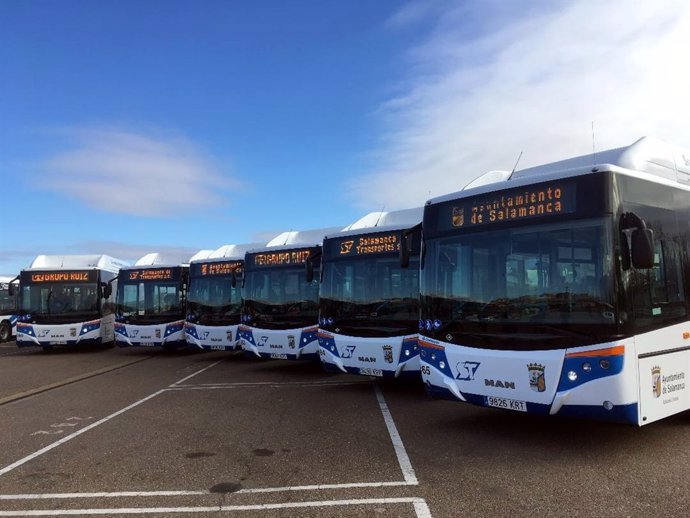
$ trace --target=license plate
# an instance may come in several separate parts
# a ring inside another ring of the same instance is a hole
[[[67,341],[65,340],[53,340],[55,341],[50,341],[50,345],[66,345],[67,343]]]
[[[152,342],[140,342],[139,345],[142,346],[149,347],[153,347],[155,344]]]
[[[506,409],[523,412],[527,412],[526,402],[499,397],[487,396],[485,399],[485,403],[487,406]]]
[[[287,354],[285,354],[271,353],[270,356],[271,359],[287,359]]]
[[[210,350],[219,351],[224,351],[225,349],[225,347],[221,345],[213,345],[209,346]]]
[[[383,376],[383,372],[381,369],[367,368],[360,368],[360,374],[363,375],[376,376],[381,377]]]

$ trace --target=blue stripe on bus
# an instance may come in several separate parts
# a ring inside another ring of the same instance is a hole
[[[615,405],[611,410],[607,410],[601,405],[564,405],[556,415],[569,417],[582,418],[630,424],[638,424],[638,403],[632,403],[625,405]]]

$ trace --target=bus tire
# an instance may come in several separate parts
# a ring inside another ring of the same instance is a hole
[[[0,343],[6,342],[10,340],[11,336],[11,328],[9,322],[5,321],[3,321],[0,325]]]

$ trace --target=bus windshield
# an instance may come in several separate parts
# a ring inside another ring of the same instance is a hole
[[[44,282],[37,284],[23,282],[21,289],[21,303],[22,313],[30,315],[34,321],[39,323],[56,322],[75,322],[99,317],[99,304],[97,283],[60,283]]]
[[[398,254],[392,256],[375,258],[363,256],[344,260],[336,260],[323,263],[323,277],[320,290],[321,327],[329,331],[351,336],[374,337],[399,336],[417,333],[419,316],[419,257],[411,258],[408,268],[401,268]]]
[[[188,297],[188,312],[202,325],[232,325],[240,323],[241,297],[240,287],[242,278],[240,273],[237,277],[237,288],[232,288],[231,276],[191,277]]]
[[[117,302],[117,313],[126,323],[137,324],[149,324],[162,323],[184,318],[184,307],[179,279],[171,281],[149,281],[143,282],[121,281],[118,286]]]
[[[512,349],[538,349],[561,348],[575,337],[582,343],[583,337],[589,337],[593,340],[615,336],[618,317],[613,295],[611,225],[609,220],[601,218],[575,222],[522,226],[492,231],[465,233],[426,240],[421,283],[422,303],[422,322],[428,334],[453,343],[489,348]]]
[[[297,265],[254,269],[245,271],[244,298],[244,313],[250,325],[267,329],[289,329],[316,325],[318,320],[318,311],[319,289],[318,283],[319,269],[314,265],[314,279],[310,282],[306,282],[304,264]]]

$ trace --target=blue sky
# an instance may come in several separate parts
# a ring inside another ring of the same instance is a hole
[[[3,187],[3,214],[0,236],[0,274],[14,274],[39,253],[107,253],[131,260],[149,251],[210,248],[265,239],[284,230],[347,225],[369,211],[419,206],[429,197],[453,191],[487,170],[509,168],[522,150],[524,166],[591,151],[591,124],[594,120],[599,148],[624,145],[647,133],[690,147],[687,58],[689,9],[681,0],[645,5],[636,2],[414,1],[97,1],[0,0],[0,177]]]

